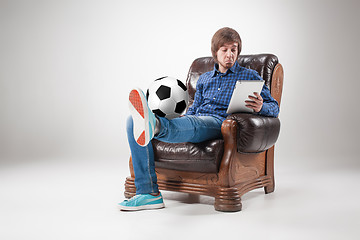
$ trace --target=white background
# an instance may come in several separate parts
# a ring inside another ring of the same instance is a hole
[[[328,185],[328,196],[334,197],[339,190],[329,186],[341,182],[334,177],[340,169],[343,174],[340,189],[347,185],[348,189],[357,186],[345,176],[358,176],[360,164],[357,156],[359,129],[358,122],[359,112],[357,91],[360,86],[358,73],[360,48],[359,12],[360,4],[356,1],[256,1],[187,1],[109,1],[40,1],[0,0],[0,168],[4,183],[0,198],[10,206],[3,205],[8,214],[12,216],[12,203],[26,203],[28,195],[21,194],[39,188],[38,183],[46,182],[46,176],[57,182],[63,180],[63,172],[51,173],[55,165],[60,169],[83,169],[81,173],[74,170],[70,179],[77,179],[77,175],[85,174],[91,182],[94,169],[101,170],[102,185],[110,184],[108,193],[116,191],[120,201],[123,188],[123,181],[127,174],[129,152],[125,132],[125,121],[128,115],[127,98],[129,90],[137,85],[145,90],[152,80],[166,75],[175,77],[185,82],[190,65],[196,57],[211,56],[210,41],[215,31],[224,26],[232,27],[239,32],[243,42],[243,54],[273,53],[277,55],[285,73],[280,119],[282,124],[280,136],[276,146],[276,164],[278,184],[288,176],[294,183],[301,184],[310,180],[322,181],[318,189]],[[328,181],[318,176],[325,170],[331,172]],[[359,219],[359,210],[349,210],[351,217]],[[13,225],[8,223],[4,236],[10,236]],[[344,199],[350,199],[352,193],[358,199],[356,193],[343,192]],[[294,171],[298,173],[298,179],[291,178],[289,174]],[[351,225],[347,225],[353,232],[347,231],[350,238],[355,230]],[[28,186],[22,185],[27,181],[36,181]],[[35,201],[43,196],[40,189]],[[34,236],[40,232],[32,227]],[[38,178],[28,169],[32,167]],[[319,201],[335,200],[327,197]],[[18,219],[23,218],[22,214],[18,211]],[[107,173],[114,177],[106,179]]]

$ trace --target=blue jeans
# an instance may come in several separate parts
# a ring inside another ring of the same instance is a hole
[[[198,116],[189,115],[169,120],[165,118],[158,118],[161,124],[160,132],[153,138],[165,142],[174,143],[189,142],[196,143],[221,137],[221,128],[222,120],[209,116]],[[132,159],[135,178],[136,193],[141,194],[156,193],[159,191],[157,183],[157,177],[155,171],[155,167],[153,147],[151,142],[146,146],[143,147],[137,144],[133,136],[133,122],[130,116],[127,121],[127,133]]]

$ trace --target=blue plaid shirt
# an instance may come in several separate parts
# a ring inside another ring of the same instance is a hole
[[[187,111],[186,115],[209,116],[217,117],[223,121],[229,114],[226,113],[229,104],[235,85],[238,80],[258,80],[262,79],[256,71],[242,67],[237,62],[225,73],[219,72],[217,63],[215,65],[213,71],[207,72],[201,75],[197,82],[195,96],[193,104]],[[279,112],[279,107],[277,101],[271,96],[269,88],[264,84],[260,95],[263,99],[263,104],[262,109],[257,114],[266,116],[277,117]]]

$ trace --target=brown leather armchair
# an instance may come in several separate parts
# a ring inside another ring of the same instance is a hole
[[[211,196],[215,197],[215,209],[219,211],[240,211],[242,206],[241,201],[241,195],[254,189],[264,187],[265,193],[270,193],[274,191],[274,145],[278,137],[280,129],[280,122],[278,118],[266,117],[253,114],[237,113],[228,116],[222,125],[222,139],[211,140],[200,143],[166,143],[156,140],[152,140],[154,150],[156,171],[158,179],[159,189]],[[240,55],[238,61],[241,66],[256,70],[265,81],[265,83],[270,89],[272,95],[280,105],[283,85],[283,69],[276,56],[269,54],[260,54],[256,55]],[[191,65],[186,82],[190,97],[190,106],[193,102],[194,94],[196,90],[196,83],[200,75],[213,69],[214,61],[211,57],[197,58]],[[134,174],[130,157],[130,170],[131,176],[126,179],[125,186],[125,197],[135,196]]]

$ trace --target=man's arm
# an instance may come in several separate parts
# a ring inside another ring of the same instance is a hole
[[[266,116],[277,117],[279,113],[279,106],[277,102],[271,95],[269,88],[264,84],[263,88],[262,89],[261,94],[255,93],[254,92],[254,96],[249,96],[250,101],[246,101],[247,105],[246,106],[254,110],[257,114]],[[256,72],[253,78],[255,79],[262,80],[262,79]]]
[[[196,86],[196,90],[194,98],[194,101],[191,107],[189,108],[188,109],[185,115],[194,115],[196,112],[197,108],[201,105],[202,99],[202,85],[201,76],[200,78],[197,82]]]
[[[265,85],[264,86],[262,90],[261,95],[261,96],[263,99],[263,104],[261,109],[258,113],[258,114],[266,116],[277,117],[279,113],[279,106],[277,101],[271,96],[269,88]]]

